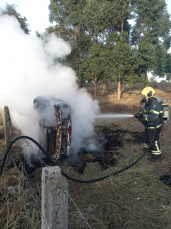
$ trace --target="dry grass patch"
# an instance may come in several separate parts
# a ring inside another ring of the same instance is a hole
[[[40,179],[37,183],[35,178],[33,185],[23,174],[23,173],[16,168],[5,171],[2,176],[0,185],[1,189],[0,196],[0,221],[1,229],[13,229],[17,228],[22,229],[28,228],[33,229],[33,228],[38,229],[40,228],[41,216],[41,202],[40,197],[41,199],[40,188]],[[12,193],[7,189],[11,186],[17,186],[16,193]]]

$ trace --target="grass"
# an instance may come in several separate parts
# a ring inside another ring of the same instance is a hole
[[[25,176],[16,168],[14,168],[9,170],[5,170],[1,178],[0,187],[1,187],[0,192],[0,228],[4,228],[13,229],[17,228],[21,229],[28,228],[32,228],[39,229],[41,220],[40,215],[41,204],[40,195],[41,190],[40,189],[40,179],[41,173],[39,173],[39,182],[37,181],[37,177],[33,183],[29,182]],[[18,185],[19,190],[16,194],[11,194],[8,190],[8,186],[13,186]]]
[[[97,183],[91,184],[81,184],[69,183],[70,191],[77,204],[92,227],[93,228],[140,228],[168,228],[171,222],[170,217],[171,206],[170,205],[170,200],[171,194],[170,187],[159,181],[159,177],[155,172],[158,168],[158,164],[150,164],[145,158],[141,162],[130,169],[118,175]],[[78,226],[73,215],[75,215],[79,218],[79,214],[72,205],[70,211],[70,222],[71,228],[88,228],[83,223]],[[130,163],[131,161],[122,160],[115,169],[119,169]],[[97,169],[93,163],[87,172],[85,173],[90,174],[92,170],[96,171]],[[106,173],[112,173],[109,169]]]
[[[167,229],[171,229],[171,186],[163,183],[159,179],[161,175],[171,174],[171,156],[170,152],[171,146],[171,124],[169,120],[168,123],[164,128],[163,137],[160,138],[163,157],[162,163],[151,163],[146,159],[151,155],[146,155],[143,159],[131,168],[117,175],[96,183],[88,184],[82,184],[69,181],[69,193],[93,229],[152,229],[158,228]],[[0,229],[13,229],[17,228],[22,229],[36,229],[40,228],[41,209],[40,203],[41,193],[41,169],[37,171],[35,178],[29,182],[17,168],[5,169],[0,180]],[[138,139],[143,130],[143,126],[135,119],[130,119],[123,119],[103,121],[96,123],[97,128],[100,126],[108,128],[112,131],[117,130],[122,141],[122,145],[118,149],[113,148],[113,152],[117,151],[118,155],[118,161],[116,165],[105,170],[101,169],[98,163],[88,163],[83,175],[77,173],[72,167],[63,167],[62,169],[69,175],[79,179],[92,179],[103,176],[124,168],[142,155],[140,140],[135,140],[136,134]],[[108,91],[105,95],[101,95],[102,88],[98,87],[98,98],[102,111],[106,113],[134,113],[138,112],[140,96],[139,97],[140,85],[136,85],[130,89],[127,87],[120,101],[117,100],[117,92],[115,87],[113,91]],[[69,229],[87,229],[88,227],[71,201],[69,199]],[[156,84],[151,86],[155,88],[157,96],[167,98],[171,102],[171,93],[170,84]],[[20,187],[20,192],[13,196],[7,192],[8,185],[17,185]],[[130,158],[123,157],[125,153],[134,156]],[[93,94],[93,88],[90,84],[88,90]],[[117,135],[113,135],[113,141],[117,141]],[[1,138],[1,149],[4,150],[4,145]]]

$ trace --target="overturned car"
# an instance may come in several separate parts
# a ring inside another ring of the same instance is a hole
[[[39,96],[34,99],[33,104],[34,109],[39,113],[40,117],[39,126],[40,126],[39,137],[39,142],[42,146],[47,152],[50,156],[53,161],[55,162],[60,158],[66,158],[68,155],[70,150],[71,140],[72,130],[71,113],[71,109],[70,105],[66,103],[59,99],[53,98],[48,98],[43,96]]]

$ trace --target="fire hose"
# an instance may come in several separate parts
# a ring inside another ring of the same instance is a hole
[[[151,141],[148,147],[140,157],[135,161],[129,165],[122,169],[108,175],[106,175],[106,176],[91,180],[81,180],[74,178],[71,177],[65,173],[61,170],[61,174],[66,177],[66,178],[75,182],[82,183],[92,183],[100,181],[110,177],[118,174],[130,168],[137,163],[145,156],[149,149],[154,139],[156,132],[156,126],[155,124],[155,129],[152,140]],[[0,167],[0,177],[1,177],[3,170],[7,157],[9,151],[12,146],[17,140],[25,138],[31,141],[36,144],[39,148],[47,158],[51,164],[55,166],[59,166],[57,162],[52,161],[49,155],[48,154],[37,141],[32,138],[28,136],[20,136],[16,138],[15,138],[9,145],[6,151],[3,159],[2,164]]]

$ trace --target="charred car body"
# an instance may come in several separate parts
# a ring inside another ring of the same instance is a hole
[[[71,114],[71,106],[61,100],[54,98],[49,98],[51,99],[41,96],[34,98],[33,105],[34,109],[39,113],[40,117],[39,125],[40,127],[39,138],[39,142],[46,151],[54,162],[58,160],[60,158],[66,158],[68,155],[70,150],[71,140],[72,129]]]

